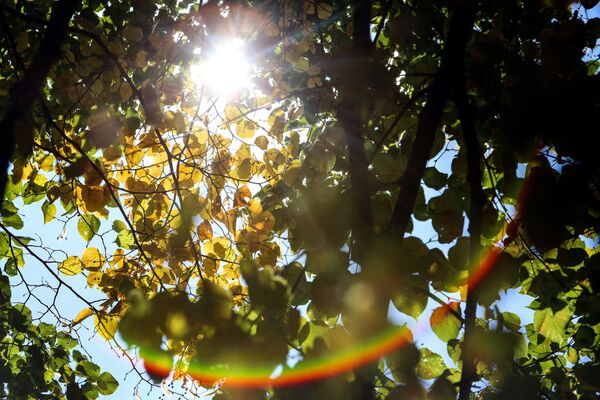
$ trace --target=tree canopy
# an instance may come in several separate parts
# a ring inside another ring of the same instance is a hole
[[[183,381],[214,390],[214,399],[508,399],[512,398],[593,399],[600,394],[600,252],[600,137],[594,117],[600,115],[600,63],[597,50],[600,20],[588,14],[598,1],[516,0],[330,0],[200,1],[11,0],[0,2],[0,184],[1,188],[0,271],[0,397],[91,399],[114,393],[121,378],[103,370],[86,356],[77,337],[83,322],[93,318],[96,334],[145,361],[133,368],[149,383]],[[43,268],[55,281],[46,287],[70,295],[81,311],[69,317],[49,298],[41,315],[26,306],[40,288],[27,283],[22,269]],[[530,323],[520,309],[501,310],[499,298],[512,288],[529,297]],[[48,236],[51,227],[59,227],[85,250],[76,254]],[[447,354],[434,353],[420,337],[429,328],[447,347]],[[25,303],[10,298],[15,286],[29,294]],[[33,213],[43,215],[44,227],[29,227]],[[34,239],[19,232],[28,227],[40,233]],[[95,289],[95,297],[77,288],[84,284]]]

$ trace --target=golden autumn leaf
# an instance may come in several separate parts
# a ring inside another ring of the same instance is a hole
[[[92,271],[96,271],[102,268],[105,262],[105,258],[104,257],[97,248],[87,248],[84,252],[81,258],[84,267],[88,270]]]
[[[94,314],[94,311],[90,308],[85,308],[79,312],[73,320],[71,324],[71,328],[72,327],[77,325],[90,316]]]
[[[248,202],[247,206],[247,210],[252,214],[260,214],[263,210],[261,203],[259,199],[252,199]]]
[[[72,276],[78,274],[82,272],[84,267],[79,257],[75,256],[70,256],[60,264],[59,263],[58,269],[61,273],[65,275]]]
[[[139,147],[131,146],[126,146],[125,152],[125,156],[128,164],[131,167],[137,167],[139,163],[140,163],[144,156],[144,152]]]
[[[251,216],[250,221],[250,226],[255,230],[262,233],[266,233],[270,232],[273,228],[275,223],[275,219],[272,213],[266,211]]]
[[[226,260],[232,258],[235,254],[231,241],[226,237],[217,237],[205,243],[204,244],[205,253],[219,259]]]
[[[234,196],[234,207],[236,208],[245,206],[251,198],[252,194],[250,190],[247,185],[243,185],[243,186],[237,189]]]
[[[236,135],[243,139],[250,139],[254,136],[257,125],[253,122],[245,119],[240,121],[236,124]]]
[[[124,261],[125,261],[124,250],[120,248],[119,248],[115,250],[113,257],[109,260],[109,264],[114,267],[119,268],[123,267]]]
[[[197,230],[198,236],[200,241],[209,240],[213,239],[213,232],[212,227],[209,221],[205,220],[203,222],[198,225]]]
[[[204,144],[208,141],[209,137],[208,131],[206,129],[198,127],[194,127],[192,130],[192,135],[197,139],[197,143],[200,144]]]
[[[87,282],[90,287],[92,287],[96,286],[100,283],[102,279],[103,273],[98,271],[93,271],[88,274],[87,278]]]
[[[225,124],[228,124],[234,121],[243,116],[246,111],[245,108],[231,103],[228,103],[225,107],[224,114],[226,119]]]
[[[102,186],[96,186],[78,185],[76,191],[76,195],[80,206],[87,212],[92,213],[101,209],[107,204],[109,200],[106,195],[105,190]]]
[[[260,149],[265,150],[268,148],[269,141],[267,137],[263,135],[256,137],[254,144],[260,148]]]
[[[108,340],[113,339],[117,329],[118,323],[121,318],[119,315],[105,313],[104,311],[94,315],[94,324],[97,332],[104,338]]]

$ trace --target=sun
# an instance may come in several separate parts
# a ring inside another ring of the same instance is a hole
[[[251,82],[250,79],[251,65],[248,61],[244,53],[244,42],[240,39],[235,38],[217,44],[213,47],[215,51],[200,51],[201,58],[200,62],[191,66],[190,71],[192,80],[198,85],[216,94],[225,95],[231,95],[236,93],[249,87]]]

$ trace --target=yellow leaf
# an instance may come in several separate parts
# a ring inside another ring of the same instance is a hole
[[[207,142],[209,137],[208,132],[205,128],[194,127],[193,130],[193,134],[197,139],[199,144],[204,144]]]
[[[87,282],[90,287],[93,287],[98,285],[101,281],[103,274],[102,272],[94,271],[88,274],[87,278]]]
[[[272,213],[264,211],[259,214],[252,215],[250,219],[250,224],[253,229],[261,233],[266,233],[270,232],[273,228],[275,223],[275,219]]]
[[[206,239],[211,240],[213,237],[213,231],[210,222],[205,220],[200,224],[198,225],[197,230],[198,236],[200,241],[208,240]]]
[[[99,313],[94,316],[94,324],[97,331],[101,336],[108,340],[112,339],[117,329],[120,316],[103,313]]]
[[[246,205],[250,199],[251,199],[252,195],[249,188],[245,185],[236,190],[234,197],[234,207],[242,207]]]
[[[82,256],[81,261],[83,262],[83,266],[88,270],[95,271],[101,269],[105,262],[105,258],[103,256],[97,248],[87,248],[84,252]]]
[[[235,157],[236,161],[240,164],[245,160],[251,158],[252,156],[251,150],[249,145],[244,143],[240,147],[236,152]]]
[[[282,179],[287,186],[291,187],[295,186],[300,176],[300,169],[301,163],[299,159],[294,159],[290,164],[283,174]]]
[[[71,324],[71,328],[72,327],[80,323],[84,320],[95,313],[94,312],[91,308],[85,308],[77,314],[77,315],[73,320]]]
[[[271,112],[267,120],[268,125],[272,128],[275,126],[279,126],[279,125],[283,126],[285,123],[285,113],[281,108],[277,108]]]
[[[243,116],[245,109],[237,105],[230,103],[228,103],[225,107],[224,112],[226,121],[225,122],[226,124],[231,122]]]
[[[263,150],[266,150],[268,146],[269,142],[267,137],[263,135],[261,135],[256,138],[254,142],[255,144],[256,145]]]
[[[125,152],[126,159],[127,161],[129,166],[133,167],[137,167],[140,162],[143,158],[144,156],[144,152],[137,147],[135,146],[127,146]]]
[[[115,252],[112,259],[109,260],[109,264],[114,267],[120,268],[123,267],[125,259],[124,253],[123,249],[119,248]]]
[[[459,290],[461,298],[462,301],[466,301],[467,297],[468,287],[468,285],[463,285],[459,287]]]
[[[251,170],[252,164],[251,166],[251,161],[249,158],[242,161],[237,168],[233,171],[232,172],[231,177],[243,180],[248,180],[251,178],[252,174]]]
[[[52,171],[54,168],[55,157],[51,154],[49,154],[45,156],[39,161],[38,160],[39,167],[44,171]]]
[[[242,243],[246,243],[250,252],[255,252],[259,250],[262,242],[268,239],[268,235],[258,232],[245,229],[240,232],[240,234],[238,238],[238,242]]]
[[[260,200],[256,199],[253,199],[248,202],[247,209],[251,214],[258,214],[262,212],[263,210]]]
[[[99,210],[107,204],[108,200],[105,196],[104,188],[100,186],[92,186],[82,185],[77,187],[76,191],[77,199],[81,202],[80,206],[86,211],[90,213],[94,212]]]
[[[243,121],[239,121],[236,125],[236,135],[243,139],[250,139],[254,136],[256,128],[256,124],[253,122],[249,120],[241,120]]]
[[[65,275],[72,276],[81,273],[83,270],[83,265],[79,257],[75,256],[70,256],[65,260],[58,266],[58,270]]]
[[[236,230],[237,218],[237,210],[235,209],[231,209],[226,212],[225,217],[221,222],[223,222],[227,227],[230,232],[235,235]]]
[[[231,247],[231,243],[229,239],[225,237],[217,237],[211,241],[204,243],[205,253],[212,256],[223,260],[232,258],[235,254],[233,249]]]

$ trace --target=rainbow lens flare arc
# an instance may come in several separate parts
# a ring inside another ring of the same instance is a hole
[[[381,333],[365,341],[317,358],[305,360],[290,369],[285,369],[280,373],[273,376],[274,367],[250,366],[252,367],[210,365],[197,362],[191,362],[184,374],[202,383],[210,385],[218,383],[222,386],[240,388],[264,388],[288,386],[316,381],[352,371],[389,354],[412,342],[414,333],[419,333],[427,328],[424,323],[410,330],[405,326],[393,326]],[[494,267],[502,253],[504,249],[497,247],[491,247],[472,271],[468,284],[471,287],[477,286]],[[172,360],[166,360],[164,354],[151,351],[143,350],[142,355],[148,368],[162,376],[168,376],[172,369]],[[445,307],[445,313],[451,313],[450,307]]]

